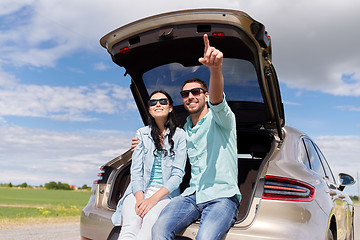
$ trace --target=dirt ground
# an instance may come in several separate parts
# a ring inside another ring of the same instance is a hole
[[[79,221],[71,221],[69,222],[37,223],[22,224],[18,225],[14,224],[8,224],[6,228],[0,230],[0,240],[14,240],[18,239],[35,240],[50,240],[48,239],[57,240],[80,240],[80,225]]]
[[[57,240],[80,240],[80,217],[79,216],[75,217],[49,218],[35,218],[13,219],[0,219],[0,240],[13,240],[17,239],[36,240],[50,240],[48,239]]]

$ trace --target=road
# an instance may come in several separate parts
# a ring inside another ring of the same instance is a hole
[[[80,226],[79,222],[64,222],[62,223],[47,223],[34,225],[32,224],[21,225],[17,226],[13,226],[7,229],[0,229],[0,240],[15,240],[19,239],[30,240],[80,240]]]
[[[55,240],[79,240],[80,238],[79,222],[66,222],[64,223],[50,223],[34,225],[28,225],[14,226],[8,229],[4,229],[0,230],[0,240],[14,240],[18,239],[35,240],[46,240],[50,239]],[[355,233],[356,239],[360,239],[360,204],[355,206],[355,217],[354,221],[355,229]]]

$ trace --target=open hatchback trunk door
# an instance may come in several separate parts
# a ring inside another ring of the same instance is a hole
[[[145,124],[147,117],[146,104],[152,91],[162,89],[170,93],[174,100],[175,112],[179,122],[184,124],[187,114],[182,105],[182,100],[179,93],[183,82],[187,79],[196,77],[208,83],[210,74],[208,68],[198,63],[198,58],[202,56],[204,48],[203,35],[208,34],[211,45],[222,51],[224,55],[223,68],[226,98],[237,118],[237,127],[275,129],[277,130],[279,138],[284,138],[280,128],[284,125],[284,114],[277,77],[271,62],[271,41],[263,25],[242,12],[230,10],[202,9],[198,10],[189,10],[166,13],[142,19],[119,28],[104,36],[100,41],[101,45],[108,50],[114,62],[125,69],[132,79],[131,89],[139,111]]]

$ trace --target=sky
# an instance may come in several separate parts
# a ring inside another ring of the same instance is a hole
[[[355,25],[360,22],[360,0],[333,1],[317,0],[288,1],[284,0],[225,0],[171,1],[159,0],[149,1],[139,0],[134,4],[117,0],[50,0],[1,0],[0,5],[0,183],[39,185],[52,181],[59,181],[80,186],[84,184],[91,185],[99,171],[99,167],[129,149],[131,138],[143,124],[129,89],[130,80],[128,76],[124,77],[124,70],[112,62],[109,53],[99,45],[100,38],[112,30],[138,19],[165,12],[194,8],[224,8],[244,11],[256,20],[264,24],[272,40],[273,63],[278,75],[284,105],[286,125],[299,129],[309,135],[321,149],[336,175],[342,171],[357,177],[360,170],[360,63],[358,44],[360,33]],[[358,195],[358,184],[346,188],[349,195]]]

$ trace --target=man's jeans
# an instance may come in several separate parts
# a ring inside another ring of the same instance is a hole
[[[196,205],[196,196],[195,193],[186,197],[180,196],[175,198],[164,208],[159,217],[152,230],[152,239],[160,240],[167,239],[174,239],[175,235],[200,217],[200,226],[196,238],[198,240],[210,240],[221,239],[224,234],[225,234],[235,221],[238,213],[238,208],[239,204],[238,200],[235,196],[230,198],[220,198]]]

